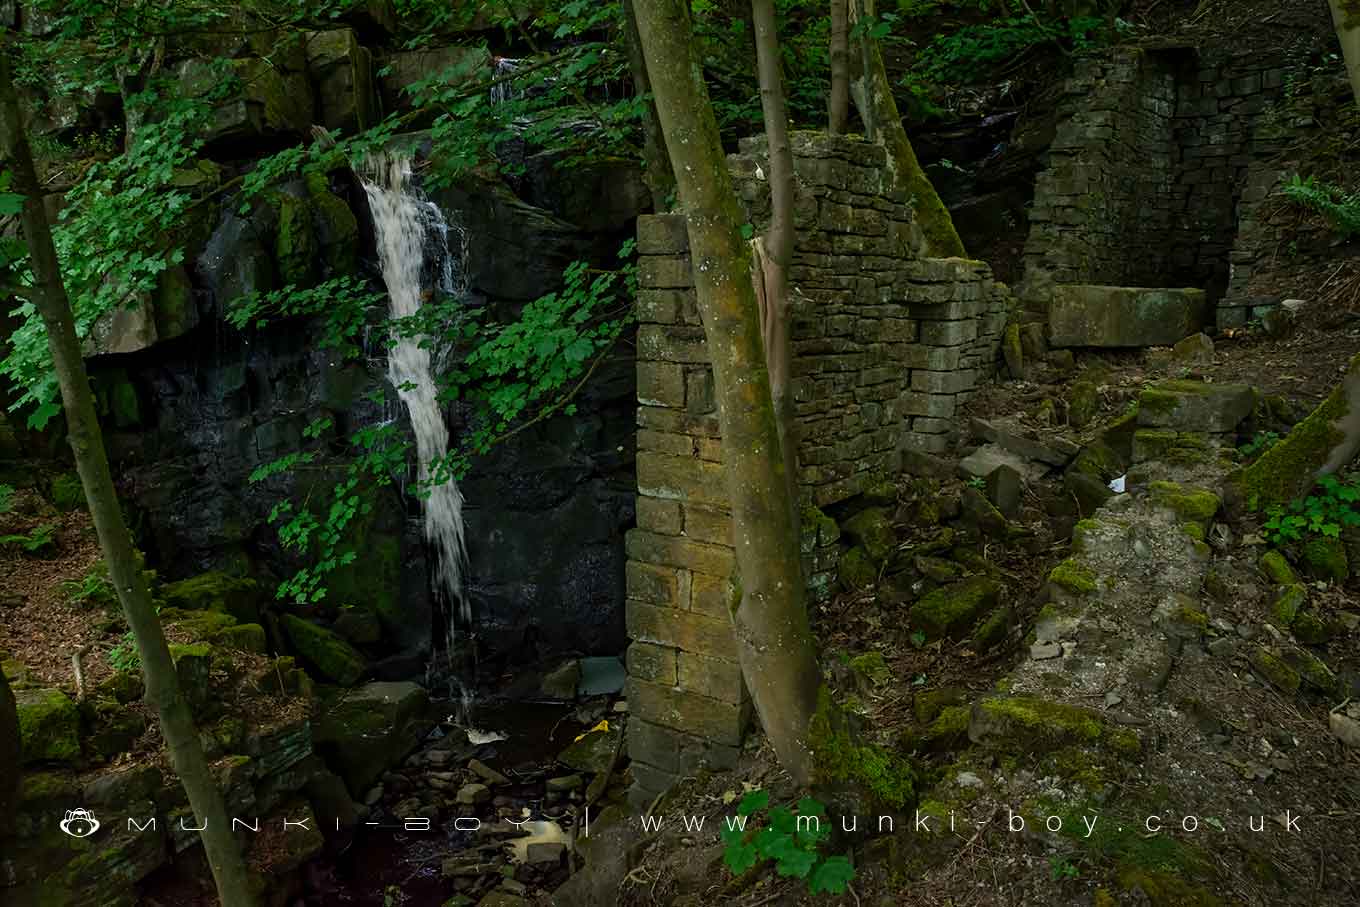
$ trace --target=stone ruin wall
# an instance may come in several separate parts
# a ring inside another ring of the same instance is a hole
[[[799,477],[804,506],[829,507],[859,495],[875,482],[898,472],[903,450],[942,451],[957,408],[993,373],[1011,299],[981,261],[921,258],[922,240],[905,195],[888,184],[882,148],[852,139],[800,132],[793,136],[797,179],[795,254],[790,274],[794,301],[795,401],[800,450]],[[734,762],[752,711],[742,680],[728,612],[734,561],[712,375],[692,280],[685,220],[677,214],[639,218],[637,526],[627,538],[629,751],[640,804],[701,763],[723,769]],[[803,543],[805,573],[814,600],[830,594],[840,550],[835,522],[805,509]],[[749,140],[729,160],[729,168],[750,222],[759,230],[770,214],[763,140]]]
[[[1215,320],[1218,328],[1238,327],[1282,301],[1280,296],[1264,296],[1252,290],[1253,270],[1273,250],[1257,213],[1291,168],[1280,159],[1290,142],[1317,125],[1308,111],[1300,111],[1288,96],[1289,69],[1282,59],[1181,46],[1156,49],[1118,49],[1107,59],[1081,61],[1065,87],[1059,126],[1047,168],[1038,178],[1025,257],[1025,278],[1018,292],[1029,308],[1043,309],[1053,285],[1111,285],[1201,288],[1216,305]]]

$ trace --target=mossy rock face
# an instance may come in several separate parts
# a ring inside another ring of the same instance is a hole
[[[1223,907],[1221,899],[1204,887],[1172,874],[1135,868],[1121,869],[1117,876],[1118,885],[1126,892],[1141,892],[1150,907]]]
[[[1345,377],[1329,395],[1308,417],[1296,425],[1284,439],[1274,445],[1253,463],[1232,476],[1231,481],[1250,506],[1264,508],[1274,505],[1285,505],[1311,487],[1318,472],[1328,461],[1332,451],[1346,436],[1337,424],[1348,417],[1349,407],[1345,391]],[[1347,378],[1360,369],[1360,353],[1349,362]]]
[[[1024,380],[1026,373],[1024,351],[1021,336],[1020,326],[1017,322],[1008,325],[1003,336],[1002,348],[1003,358],[1010,377],[1017,380]]]
[[[975,526],[985,534],[995,538],[1004,538],[1008,535],[1009,524],[1004,515],[990,502],[982,491],[973,487],[964,488],[961,498],[962,513],[965,521]]]
[[[321,258],[329,274],[333,276],[353,274],[357,267],[359,232],[357,218],[348,205],[330,190],[324,175],[320,173],[311,173],[305,178],[312,211],[316,236],[321,252]]]
[[[947,707],[960,705],[966,701],[967,695],[965,690],[955,687],[947,687],[942,689],[919,692],[915,694],[913,703],[915,716],[918,723],[925,725],[932,723]]]
[[[1302,607],[1306,604],[1307,598],[1306,589],[1297,582],[1281,588],[1272,607],[1272,612],[1279,625],[1283,628],[1289,628],[1294,624]]]
[[[195,716],[201,716],[207,712],[212,701],[210,695],[211,671],[213,659],[212,647],[204,641],[185,645],[171,644],[168,649],[175,666],[181,692]]]
[[[259,654],[267,653],[267,644],[265,631],[262,625],[253,623],[235,625],[219,631],[213,638],[213,642],[226,649]]]
[[[125,704],[141,699],[144,692],[144,686],[140,671],[117,671],[96,688],[96,695],[111,698],[120,703]]]
[[[968,736],[972,742],[1012,752],[1039,753],[1070,747],[1097,746],[1123,756],[1138,756],[1142,744],[1134,732],[1107,724],[1098,713],[1091,710],[1030,696],[986,697],[976,703],[971,709]]]
[[[1097,589],[1097,576],[1093,570],[1073,558],[1069,558],[1056,565],[1050,572],[1048,581],[1070,592],[1078,594],[1085,594],[1094,593]]]
[[[84,739],[87,747],[92,755],[103,760],[110,760],[130,750],[147,727],[144,716],[113,699],[90,699],[80,705],[85,727]]]
[[[1154,504],[1172,510],[1181,520],[1205,524],[1211,521],[1220,508],[1222,502],[1218,495],[1206,489],[1183,486],[1175,482],[1157,481],[1149,484],[1149,491]]]
[[[1298,583],[1298,578],[1281,551],[1271,549],[1261,556],[1259,563],[1260,568],[1277,586],[1291,586]]]
[[[915,802],[917,774],[913,762],[905,756],[881,746],[861,743],[848,729],[845,717],[832,702],[830,692],[824,685],[819,692],[819,706],[809,727],[808,739],[814,758],[815,771],[819,781],[866,792],[878,805],[900,809]]]
[[[1338,634],[1336,626],[1319,618],[1317,614],[1310,609],[1300,612],[1292,622],[1290,628],[1294,636],[1299,642],[1311,645],[1323,645],[1332,640]]]
[[[1092,477],[1106,484],[1126,471],[1125,458],[1110,444],[1097,440],[1083,447],[1069,466],[1067,470],[1078,472]]]
[[[163,586],[158,594],[168,606],[186,611],[216,611],[231,615],[238,623],[258,623],[260,619],[259,605],[262,593],[256,580],[214,571]]]
[[[52,480],[49,491],[51,501],[61,512],[69,512],[84,508],[87,504],[82,484],[78,475],[73,472],[60,474]]]
[[[1006,639],[1015,621],[1015,612],[1008,606],[1001,606],[996,608],[978,625],[971,638],[971,647],[978,652],[984,652],[1001,643]]]
[[[910,625],[925,633],[928,639],[938,639],[946,636],[960,638],[973,628],[981,616],[996,605],[1001,586],[988,577],[976,576],[929,593],[913,605],[909,613]]]
[[[77,706],[62,691],[55,689],[21,689],[14,692],[21,744],[22,764],[44,761],[74,761],[81,756],[80,733],[80,715]]]
[[[1100,407],[1100,398],[1097,386],[1093,381],[1081,380],[1072,384],[1067,393],[1066,399],[1069,424],[1076,428],[1082,428],[1090,424],[1098,415]]]
[[[1301,678],[1298,672],[1285,663],[1281,658],[1263,647],[1257,646],[1249,656],[1249,663],[1261,677],[1281,691],[1291,695],[1297,694],[1301,684]]]
[[[841,526],[841,531],[866,552],[871,560],[878,563],[884,562],[895,548],[897,541],[887,509],[880,507],[871,507],[846,520]]]
[[[858,590],[874,585],[878,577],[878,570],[869,555],[862,547],[856,546],[847,551],[841,558],[838,564],[838,577],[843,588],[847,590]]]
[[[1311,653],[1299,648],[1290,648],[1282,654],[1281,661],[1295,671],[1304,683],[1329,696],[1337,692],[1338,684],[1336,676],[1322,660]]]
[[[400,761],[417,745],[429,727],[421,722],[429,705],[428,696],[420,686],[412,682],[375,682],[347,692],[326,709],[314,724],[314,738],[318,751],[344,780],[352,796],[361,799],[386,770]]]
[[[1335,582],[1343,582],[1349,577],[1349,564],[1345,544],[1338,538],[1314,535],[1304,546],[1302,553],[1302,560],[1309,574],[1317,579]]]
[[[289,613],[282,618],[283,627],[298,654],[309,663],[328,680],[347,686],[357,682],[367,670],[366,658],[343,638],[334,632]]]
[[[160,614],[162,625],[166,627],[176,627],[189,634],[196,641],[207,641],[223,630],[236,625],[237,621],[232,615],[218,611],[186,611],[176,608],[163,608]]]

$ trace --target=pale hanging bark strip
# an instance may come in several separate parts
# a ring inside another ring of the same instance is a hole
[[[830,16],[831,20],[830,63],[829,132],[833,135],[844,134],[847,126],[849,106],[849,83],[848,38],[849,28],[847,4],[850,0],[831,0]]]
[[[25,196],[22,221],[35,281],[31,298],[43,320],[60,387],[70,443],[103,554],[125,616],[135,638],[144,673],[147,700],[157,708],[170,759],[201,825],[201,838],[223,907],[252,907],[256,902],[239,846],[230,827],[223,798],[208,765],[190,709],[179,688],[176,671],[132,541],[117,500],[69,302],[62,278],[11,76],[8,52],[0,47],[0,141],[14,176],[14,190]]]

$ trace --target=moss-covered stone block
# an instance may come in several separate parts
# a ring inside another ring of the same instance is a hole
[[[997,604],[1000,587],[996,581],[984,576],[977,576],[936,590],[924,596],[911,607],[909,614],[910,625],[922,631],[930,640],[946,637],[961,638],[970,631],[982,615]]]
[[[856,546],[847,551],[841,558],[837,567],[838,578],[843,588],[848,591],[866,588],[875,584],[878,577],[878,569],[869,555],[862,547]]]
[[[185,611],[215,611],[230,615],[239,623],[258,623],[260,619],[260,603],[263,594],[256,580],[215,571],[211,571],[194,577],[163,586],[158,594],[167,606]]]
[[[957,687],[947,687],[942,689],[923,691],[916,693],[913,700],[914,713],[918,723],[925,725],[932,723],[947,707],[959,705],[965,702],[967,697],[966,691]]]
[[[1182,520],[1206,524],[1211,521],[1221,506],[1222,502],[1218,495],[1207,489],[1184,486],[1177,483],[1165,481],[1156,481],[1149,484],[1149,493],[1154,504],[1171,510]]]
[[[280,192],[271,198],[278,212],[278,229],[275,245],[275,260],[283,281],[301,286],[310,283],[316,258],[316,241],[313,226],[312,210],[309,200]]]
[[[169,651],[174,664],[181,692],[193,712],[197,715],[205,712],[210,702],[210,690],[213,655],[212,647],[206,641],[189,644],[170,644]]]
[[[1316,690],[1330,696],[1338,691],[1339,686],[1337,677],[1322,659],[1307,651],[1296,647],[1285,650],[1281,656],[1281,661],[1298,674],[1302,682]]]
[[[975,526],[983,533],[993,538],[1004,539],[1009,535],[1010,525],[1005,516],[995,507],[982,490],[972,487],[966,487],[963,492],[960,500],[963,518],[969,524]]]
[[[1139,421],[1140,426],[1171,429],[1182,432],[1199,432],[1222,433],[1232,431],[1256,409],[1256,393],[1250,386],[1211,383],[1189,380],[1170,380],[1146,388],[1139,396]]]
[[[1049,573],[1048,581],[1070,592],[1077,594],[1088,594],[1097,591],[1097,576],[1092,569],[1074,558],[1069,558],[1056,565]]]
[[[146,729],[146,719],[140,712],[133,710],[113,699],[88,699],[79,707],[83,718],[85,744],[91,755],[101,760],[111,760],[124,753],[129,751]]]
[[[820,689],[818,709],[809,727],[808,738],[813,755],[815,772],[819,780],[865,791],[880,805],[900,810],[916,801],[917,769],[909,757],[881,746],[863,743],[850,730],[844,714],[833,703],[829,689],[824,686]]]
[[[817,507],[809,505],[802,510],[800,527],[802,535],[802,543],[801,550],[804,555],[812,555],[817,548],[834,544],[840,539],[841,531],[837,523]]]
[[[1302,552],[1302,561],[1309,575],[1321,580],[1333,582],[1343,582],[1349,577],[1349,563],[1345,545],[1339,538],[1318,535],[1311,538],[1305,543]]]
[[[324,678],[342,685],[350,685],[358,681],[367,670],[367,660],[353,646],[337,634],[323,627],[294,615],[286,614],[281,621],[290,641],[298,654],[316,669]]]
[[[1274,584],[1282,586],[1291,586],[1298,583],[1298,578],[1285,557],[1279,550],[1271,549],[1264,553],[1259,560],[1259,567]]]
[[[891,519],[886,509],[881,507],[870,507],[844,521],[841,526],[842,532],[867,553],[872,560],[878,563],[884,562],[895,548],[897,543],[896,535],[892,527]]]
[[[1020,325],[1016,322],[1007,326],[1004,333],[1002,343],[1003,360],[1010,377],[1016,380],[1022,380],[1026,377],[1025,356],[1022,342]]]
[[[1098,389],[1094,381],[1080,380],[1073,383],[1068,390],[1066,397],[1068,423],[1075,428],[1083,428],[1093,422],[1099,413],[1101,403]]]
[[[975,629],[970,641],[971,646],[977,653],[985,652],[1005,641],[1015,623],[1015,612],[1008,606],[1001,606],[994,609]]]
[[[1263,647],[1257,646],[1249,656],[1249,663],[1262,678],[1278,689],[1290,695],[1298,694],[1301,683],[1301,678],[1298,672],[1285,663],[1279,656]]]
[[[266,633],[262,625],[253,623],[237,624],[220,630],[212,639],[214,643],[225,649],[260,654],[266,653],[267,649]]]
[[[1066,747],[1097,746],[1123,756],[1135,757],[1141,752],[1141,742],[1135,732],[1108,724],[1096,711],[1032,696],[988,696],[974,704],[970,714],[968,736],[974,743],[1013,752],[1026,753],[1048,752]]]
[[[1307,593],[1303,585],[1296,582],[1281,588],[1272,606],[1272,613],[1275,619],[1282,628],[1288,628],[1292,626],[1307,600]]]
[[[320,173],[307,174],[306,183],[316,236],[320,249],[320,256],[328,274],[333,276],[353,274],[358,265],[359,230],[356,216],[347,204],[330,190],[324,175]]]
[[[1323,645],[1329,642],[1338,635],[1338,629],[1336,625],[1319,617],[1317,613],[1310,609],[1299,612],[1291,624],[1290,628],[1294,636],[1299,642],[1311,645]]]
[[[64,762],[79,759],[81,753],[80,736],[80,715],[77,706],[61,690],[50,689],[20,689],[14,691],[21,744],[22,764],[46,761]]]

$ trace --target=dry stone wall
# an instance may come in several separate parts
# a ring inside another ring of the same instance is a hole
[[[1218,327],[1236,327],[1277,301],[1247,298],[1246,283],[1254,250],[1237,249],[1239,220],[1248,218],[1280,175],[1276,158],[1299,128],[1300,118],[1280,116],[1288,72],[1284,62],[1267,55],[1232,55],[1226,51],[1177,46],[1148,49],[1120,48],[1107,59],[1082,61],[1065,87],[1064,116],[1053,145],[1048,169],[1038,177],[1020,296],[1032,307],[1043,308],[1054,285],[1075,284],[1199,288],[1209,293]]]
[[[814,598],[829,594],[840,550],[837,526],[817,509],[850,499],[898,471],[902,450],[942,451],[958,406],[993,373],[1011,295],[980,261],[920,258],[921,239],[905,194],[889,183],[882,148],[856,140],[801,132],[793,136],[797,177],[796,250],[790,274],[794,300],[794,371],[805,572]],[[718,769],[733,763],[750,717],[751,703],[742,682],[729,616],[735,564],[711,368],[693,285],[685,221],[679,214],[639,218],[637,527],[627,537],[630,745],[637,799],[645,801],[703,760]],[[764,141],[750,140],[729,158],[729,169],[753,229],[762,229],[770,214]]]

